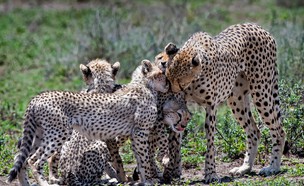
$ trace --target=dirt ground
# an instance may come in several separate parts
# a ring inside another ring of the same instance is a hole
[[[233,168],[234,167],[239,166],[241,165],[243,160],[240,159],[235,161],[227,163],[223,162],[217,162],[217,172],[221,179],[221,182],[229,182],[231,183],[235,181],[241,181],[241,182],[250,180],[255,181],[261,180],[264,178],[260,176],[259,177],[258,172],[262,167],[261,165],[255,165],[253,170],[250,174],[240,177],[231,177],[229,174],[229,170]],[[188,183],[190,185],[209,185],[204,183],[204,164],[201,164],[197,166],[185,165],[184,163],[183,168],[182,177],[180,181],[176,183],[177,182],[173,182],[172,185],[180,185],[184,183]],[[0,186],[19,186],[18,182],[14,181],[12,184],[8,184],[5,182],[6,178],[5,176],[0,176]],[[284,159],[282,164],[283,166],[287,166],[290,168],[295,168],[296,166],[293,160],[291,159]],[[127,176],[132,174],[131,170],[133,170],[136,165],[134,164],[128,164],[130,165],[125,165],[125,168],[127,172]],[[294,181],[303,181],[304,177],[303,176],[300,176],[296,177],[289,177]],[[281,173],[272,177],[284,176],[285,172],[283,170]],[[304,158],[301,158],[296,160],[302,164],[304,164]],[[34,180],[31,180],[31,183],[34,183]]]

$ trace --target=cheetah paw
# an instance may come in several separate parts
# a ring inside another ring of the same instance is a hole
[[[267,166],[269,167],[265,167],[260,170],[259,175],[266,176],[268,176],[276,174],[280,172],[280,168],[278,168],[271,166]]]
[[[213,174],[207,174],[205,177],[205,183],[208,184],[214,182],[219,182],[220,180],[220,179],[216,173],[211,173]]]
[[[141,182],[133,184],[136,186],[152,186],[157,184],[158,182],[159,184],[159,180],[157,179],[150,179],[145,182]]]
[[[233,169],[228,172],[232,175],[238,176],[241,176],[245,174],[250,172],[251,171],[251,167],[248,165],[241,165],[243,166],[233,168]]]
[[[63,185],[64,183],[63,179],[59,178],[51,177],[49,177],[49,182],[52,184],[56,184]]]

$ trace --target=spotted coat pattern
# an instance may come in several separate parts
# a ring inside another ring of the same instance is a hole
[[[235,118],[244,129],[247,136],[247,150],[244,161],[242,166],[233,168],[230,173],[236,175],[243,175],[251,170],[257,153],[257,149],[260,138],[260,132],[252,115],[250,100],[252,100],[263,121],[270,130],[273,146],[270,161],[270,165],[260,170],[260,174],[269,175],[277,173],[280,169],[281,159],[285,138],[285,133],[281,125],[278,91],[278,74],[276,60],[276,44],[274,38],[266,31],[258,25],[251,23],[232,25],[214,37],[204,32],[200,32],[193,34],[185,44],[179,49],[173,44],[168,44],[165,50],[169,59],[167,64],[166,77],[170,80],[173,92],[184,91],[186,95],[186,99],[197,103],[206,108],[206,118],[205,125],[207,140],[207,149],[205,165],[205,181],[210,182],[218,180],[215,167],[215,156],[214,139],[216,120],[216,108],[222,102],[226,101],[232,110]]]
[[[73,185],[82,185],[91,183],[99,177],[100,178],[102,171],[94,166],[90,166],[90,164],[103,163],[105,159],[101,159],[101,155],[107,155],[108,151],[102,147],[102,143],[96,140],[96,145],[93,140],[89,140],[81,135],[76,131],[74,131],[69,142],[65,143],[63,148],[64,153],[61,153],[60,158],[60,165],[61,177],[67,178],[69,172],[74,172],[76,171],[71,171],[80,166],[78,160],[84,159],[84,153],[87,151],[94,151],[94,146],[96,149],[95,154],[99,156],[93,157],[91,152],[90,155],[93,162],[87,161],[82,161],[81,167],[87,167],[82,171],[78,168],[78,172],[74,174],[73,178],[77,178],[79,179],[69,180],[68,183],[73,183]],[[157,161],[162,162],[164,156],[168,154],[168,137],[163,135],[165,134],[164,130],[168,130],[166,123],[171,123],[171,121],[165,121],[169,120],[175,121],[176,126],[181,126],[180,130],[184,129],[191,116],[185,104],[184,94],[175,94],[171,93],[159,93],[158,96],[157,106],[158,110],[158,119],[150,134],[149,141],[151,152],[151,159],[155,159],[154,155],[157,149],[159,149],[157,156]],[[124,172],[122,163],[118,148],[122,146],[129,136],[119,136],[114,140],[107,140],[106,143],[112,157],[112,164],[116,167],[120,167],[123,169],[116,169],[119,171]],[[87,83],[88,86],[99,87],[99,92],[93,89],[84,92],[92,92],[90,91],[101,93],[106,91],[100,88],[108,86],[101,86],[106,84],[105,77],[95,73],[105,73],[95,68],[98,66],[89,64],[87,66],[91,69],[92,73],[89,75],[96,77],[103,77],[102,79],[96,78],[93,83],[98,83],[98,86],[94,86]],[[156,163],[153,161],[154,168],[157,172],[159,179],[162,175],[158,168]],[[57,167],[55,166],[55,162],[53,159],[53,167],[54,175],[57,174]],[[140,78],[136,73],[138,71],[134,71],[132,79]],[[90,78],[83,73],[85,80]],[[122,179],[118,176],[118,181],[127,181]],[[122,178],[124,178],[126,174],[122,174]],[[104,165],[99,168],[103,169]],[[58,182],[62,184],[62,181]],[[122,85],[123,87],[127,85]]]
[[[107,143],[112,142],[112,140],[107,140],[106,143],[98,140],[90,140],[83,136],[78,131],[73,131],[69,141],[65,142],[60,153],[56,153],[55,156],[52,156],[49,162],[49,181],[53,183],[72,185],[96,185],[99,183],[105,184],[104,180],[100,180],[104,170],[112,178],[117,178],[118,181],[125,181],[121,179],[121,169],[124,175],[123,167],[114,169],[110,163],[113,159],[106,144]],[[88,87],[87,89],[82,91],[84,93],[110,93],[114,92],[118,85],[114,84],[115,77],[120,66],[119,61],[112,65],[106,61],[97,59],[92,61],[86,65],[80,65],[80,69],[82,73],[84,81]],[[58,178],[58,166],[59,164],[60,176]]]
[[[14,166],[10,172],[8,181],[12,181],[18,174],[29,155],[28,163],[33,172],[34,177],[39,185],[49,185],[43,175],[43,166],[48,158],[59,150],[60,150],[63,144],[70,136],[72,129],[76,130],[89,139],[107,140],[119,135],[131,135],[132,146],[137,162],[138,168],[142,182],[153,182],[153,176],[150,169],[150,162],[148,141],[149,131],[156,121],[157,117],[157,112],[156,101],[157,91],[166,92],[168,89],[168,85],[162,71],[149,61],[145,60],[142,63],[142,80],[139,82],[130,83],[129,88],[121,94],[89,94],[59,91],[51,91],[42,93],[38,95],[31,100],[25,113],[24,130],[20,150],[15,160]],[[36,144],[35,139],[35,135],[36,131],[41,126],[43,130],[43,135],[38,144],[38,148],[33,154],[31,152],[33,148],[32,144]]]
[[[108,162],[108,158],[107,149],[105,149],[103,144],[99,141],[95,144],[90,140],[81,135],[76,131],[74,131],[69,142],[66,142],[65,146],[66,152],[62,154],[61,151],[57,151],[49,160],[49,180],[51,183],[55,183],[73,185],[82,185],[96,183],[98,182],[97,178],[100,178],[105,168],[110,177],[120,179],[113,172],[113,168],[108,164],[103,164],[103,162]],[[85,65],[81,64],[80,67],[84,80],[88,87],[88,89],[81,91],[84,93],[95,93],[99,92],[110,93],[118,87],[115,83],[115,77],[120,66],[120,62],[117,62],[112,65],[104,60],[97,59],[92,61]],[[18,174],[18,178],[21,185],[25,186],[30,185],[27,178],[25,166],[24,165]],[[40,140],[43,135],[43,129],[38,126],[36,132],[35,141],[35,145],[33,146],[32,153],[36,151],[39,146]],[[78,173],[71,171],[73,166],[73,170],[77,169],[75,166],[77,161],[75,162],[76,159],[80,161],[84,159],[90,160],[95,158],[94,162],[87,162],[87,166],[83,165],[84,161],[82,161],[82,167],[87,167],[84,169],[78,169]],[[58,177],[58,166],[59,158],[62,158],[60,165],[61,165],[61,177]],[[94,153],[96,157],[92,157],[93,153],[87,153],[84,155],[86,151],[92,152],[94,148],[96,148]],[[93,164],[100,164],[99,168],[89,166]],[[86,179],[80,181],[81,176],[86,174]],[[76,149],[71,149],[76,146],[81,147],[78,152]],[[71,175],[68,181],[67,180],[67,175]],[[18,144],[20,149],[21,139]],[[90,158],[84,157],[86,156],[90,156]]]

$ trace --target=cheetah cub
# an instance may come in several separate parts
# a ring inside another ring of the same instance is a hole
[[[121,135],[130,135],[132,146],[137,162],[137,166],[140,173],[141,181],[145,183],[153,182],[153,176],[151,173],[151,168],[148,138],[150,131],[157,119],[157,107],[156,102],[158,91],[167,93],[169,86],[165,76],[159,68],[148,60],[144,60],[140,68],[141,72],[141,80],[132,81],[125,90],[117,94],[90,94],[60,91],[51,91],[42,93],[33,98],[30,102],[26,111],[25,116],[23,136],[20,149],[12,169],[9,174],[8,182],[16,178],[21,168],[25,165],[26,159],[33,172],[34,177],[40,186],[49,185],[43,175],[43,165],[56,151],[60,150],[63,144],[70,136],[73,129],[90,139],[105,140]],[[41,138],[39,143],[36,142],[35,134],[38,128],[43,129]],[[33,148],[32,144],[39,148]]]
[[[118,61],[112,65],[104,60],[97,59],[93,60],[86,65],[81,64],[80,67],[84,80],[88,88],[82,91],[84,93],[94,93],[99,92],[110,93],[116,90],[120,86],[115,84],[115,77],[120,67],[120,63]],[[73,133],[70,140],[72,144],[76,140],[81,141],[81,145],[86,148],[80,149],[82,150],[87,149],[88,151],[94,149],[96,156],[95,155],[96,161],[94,162],[101,163],[106,162],[106,163],[94,168],[94,173],[87,176],[85,180],[89,183],[93,181],[100,177],[104,169],[108,175],[112,178],[116,178],[118,179],[116,174],[112,167],[108,162],[110,160],[110,156],[104,142],[99,141],[94,144],[88,145],[91,141],[80,135],[77,131],[73,131]],[[73,157],[67,158],[68,154],[64,154],[62,155],[59,149],[49,160],[49,181],[51,182],[64,184],[65,182],[64,176],[62,176],[67,172],[65,168],[61,173],[61,179],[59,179],[57,174],[58,170],[58,164],[59,158],[64,157],[60,163],[61,167],[67,164],[76,165],[75,158],[77,151],[75,148],[73,151],[70,151]],[[28,178],[27,178],[25,166],[24,165],[18,174],[19,183],[23,186],[29,186]],[[35,144],[33,147],[32,153],[37,150],[42,136],[43,132],[41,127],[37,127],[35,139]],[[92,156],[92,153],[87,153],[86,156]],[[21,144],[21,139],[18,143],[19,149]],[[64,146],[71,143],[67,142]],[[70,178],[74,175],[70,175],[69,178]],[[76,183],[75,181],[70,183]],[[73,162],[68,161],[72,160]]]

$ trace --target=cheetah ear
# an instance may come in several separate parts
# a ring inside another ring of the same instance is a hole
[[[120,68],[120,62],[115,62],[112,66],[113,69],[112,72],[113,75],[116,76],[118,71]]]
[[[87,77],[92,76],[92,73],[89,67],[85,65],[81,64],[80,65],[80,69],[82,72],[84,78],[89,78]]]
[[[168,43],[164,49],[166,53],[169,57],[169,58],[173,58],[178,51],[179,50],[176,45],[172,43]]]
[[[146,74],[152,70],[152,65],[150,61],[146,59],[142,60],[141,64],[142,62],[142,73],[145,74]]]

